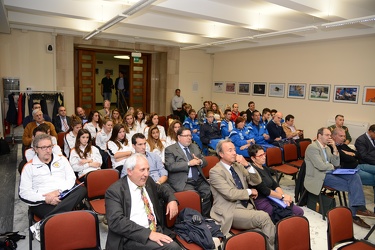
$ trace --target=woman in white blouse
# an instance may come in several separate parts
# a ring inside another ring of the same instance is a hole
[[[107,150],[109,155],[110,155],[112,163],[112,167],[116,169],[121,173],[124,164],[126,160],[132,153],[132,147],[128,141],[126,137],[124,125],[122,124],[116,124],[113,128],[111,137],[107,143]]]
[[[99,112],[95,110],[96,111],[91,111],[89,115],[88,120],[86,124],[84,124],[83,128],[88,130],[90,133],[93,140],[96,138],[96,134],[101,130],[102,126],[102,120],[101,120]]]
[[[78,177],[80,181],[84,181],[84,176],[88,173],[96,170],[101,168],[102,162],[102,158],[100,153],[98,149],[94,146],[92,146],[92,142],[91,135],[89,131],[85,129],[78,130],[78,133],[76,139],[75,146],[72,150],[69,159],[71,165],[74,171],[78,173]]]
[[[153,152],[159,155],[162,160],[163,164],[165,161],[165,141],[161,141],[160,138],[160,133],[158,127],[154,125],[155,126],[150,127],[148,134],[147,142],[146,147],[146,151],[151,152]]]
[[[178,120],[174,120],[169,126],[168,131],[168,135],[166,139],[166,147],[170,146],[170,145],[174,144],[178,141],[177,136],[177,131],[182,127],[182,123]]]
[[[123,120],[126,133],[126,137],[128,141],[131,141],[132,136],[136,133],[138,132],[138,128],[137,128],[133,114],[129,113],[126,113],[124,116]]]
[[[79,130],[82,129],[82,121],[78,116],[74,115],[71,116],[71,121],[69,125],[69,129],[65,135],[64,138],[64,153],[67,158],[69,158],[70,153],[71,149],[75,147],[76,137],[78,133]]]
[[[137,129],[139,133],[143,133],[145,128],[147,127],[146,122],[145,115],[141,108],[137,108],[135,112],[135,122],[137,126]]]
[[[103,122],[102,130],[98,132],[96,137],[95,140],[95,145],[101,149],[101,150],[106,151],[107,149],[107,143],[110,138],[112,133],[113,121],[109,118],[105,118],[104,117]]]
[[[164,127],[160,125],[158,125],[159,121],[159,117],[158,117],[157,113],[151,113],[148,118],[146,122],[147,127],[146,127],[144,131],[144,134],[147,140],[148,136],[148,131],[150,127],[154,125],[157,126],[160,132],[160,138],[162,141],[166,141],[166,135]]]

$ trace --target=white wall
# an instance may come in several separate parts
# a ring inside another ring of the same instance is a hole
[[[315,137],[317,129],[326,125],[327,119],[332,118],[339,113],[344,115],[346,120],[365,121],[374,124],[375,120],[374,116],[375,106],[362,105],[363,86],[375,86],[375,72],[374,68],[375,48],[375,35],[365,37],[337,40],[278,46],[218,53],[213,56],[209,55],[201,55],[202,52],[192,51],[185,51],[181,53],[180,76],[180,87],[184,89],[182,93],[186,101],[192,104],[194,108],[200,108],[201,104],[196,100],[200,97],[195,93],[188,91],[189,87],[185,87],[182,83],[191,83],[193,72],[202,72],[198,81],[210,85],[202,87],[205,94],[204,99],[209,99],[220,104],[231,104],[238,101],[241,110],[246,110],[249,100],[255,101],[257,110],[261,110],[266,107],[275,108],[283,113],[284,117],[288,114],[294,114],[296,126],[305,130],[305,135],[311,138]],[[268,87],[266,96],[260,96],[212,93],[212,81],[266,82],[291,83],[306,83],[306,91],[310,84],[331,84],[330,102],[316,101],[306,99],[291,99],[286,97],[286,92],[284,98],[268,97]],[[337,103],[332,101],[334,85],[360,85],[358,104]],[[210,72],[208,63],[212,64],[213,72]],[[211,62],[209,58],[213,58]]]

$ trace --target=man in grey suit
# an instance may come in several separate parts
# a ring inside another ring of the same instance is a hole
[[[338,150],[334,140],[331,137],[331,131],[327,128],[323,127],[318,130],[317,135],[317,140],[309,145],[306,150],[305,156],[306,170],[306,174],[304,182],[304,185],[308,192],[317,195],[319,195],[323,185],[328,186],[340,191],[344,191],[348,192],[349,200],[349,207],[352,211],[353,221],[358,226],[366,228],[370,228],[370,226],[363,221],[360,217],[356,216],[358,210],[360,210],[366,205],[365,201],[365,197],[363,192],[361,179],[358,174],[333,174],[327,171],[333,170],[340,166],[340,158]],[[373,216],[373,213],[367,210],[364,211],[357,214],[368,216]],[[330,148],[328,146],[332,147],[332,153]]]
[[[216,151],[221,159],[210,171],[210,184],[214,202],[211,211],[211,218],[221,225],[222,231],[224,235],[229,236],[229,232],[231,227],[238,229],[259,229],[267,236],[267,240],[269,247],[268,249],[273,249],[275,234],[275,227],[270,217],[266,212],[256,210],[253,200],[258,194],[256,189],[249,188],[249,186],[255,186],[261,183],[262,179],[255,169],[245,160],[243,156],[236,154],[236,150],[234,145],[229,138],[221,141],[217,144]]]
[[[192,137],[190,129],[182,127],[177,131],[178,142],[165,148],[165,164],[168,171],[168,182],[173,189],[177,192],[188,190],[195,190],[199,193],[202,200],[202,215],[208,218],[211,206],[211,199],[210,201],[211,194],[209,184],[202,171],[202,167],[206,167],[207,162],[204,156],[202,155],[198,146],[192,143]]]
[[[108,222],[108,234],[107,238],[106,249],[110,250],[129,249],[164,249],[173,250],[181,249],[177,243],[173,241],[170,236],[172,232],[163,225],[162,217],[164,216],[163,209],[158,200],[160,198],[164,199],[166,206],[166,213],[171,219],[178,214],[177,200],[172,191],[169,187],[162,185],[157,185],[149,175],[149,165],[146,157],[142,154],[136,153],[129,157],[124,166],[127,170],[127,176],[122,178],[109,187],[105,196],[106,214]]]

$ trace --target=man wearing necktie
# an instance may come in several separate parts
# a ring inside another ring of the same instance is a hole
[[[171,218],[177,215],[178,211],[177,204],[177,200],[172,191],[168,186],[162,185],[157,185],[149,175],[149,165],[146,157],[143,154],[137,153],[129,157],[124,166],[127,170],[127,175],[116,182],[108,189],[105,196],[106,214],[108,222],[108,233],[106,247],[107,250],[130,249],[181,249],[177,243],[171,238],[172,233],[163,223],[162,217],[164,216],[163,209],[158,199],[163,199],[166,205],[166,214]]]
[[[188,190],[194,190],[198,192],[202,200],[202,215],[208,218],[211,206],[211,199],[210,201],[211,194],[209,184],[202,171],[202,168],[206,166],[207,162],[204,156],[202,155],[198,146],[192,143],[192,137],[190,129],[182,127],[177,132],[178,142],[165,148],[165,164],[168,171],[168,182],[173,189],[177,192]]]
[[[258,194],[255,189],[250,189],[249,186],[256,186],[262,182],[261,177],[251,165],[247,162],[243,156],[237,155],[235,147],[229,138],[221,141],[217,144],[216,151],[221,160],[209,172],[212,195],[214,200],[210,215],[217,223],[221,225],[222,231],[224,235],[229,236],[229,232],[231,227],[244,230],[253,229],[260,229],[267,237],[269,249],[273,249],[275,233],[275,227],[269,215],[263,211],[256,210],[253,200]]]
[[[69,125],[71,121],[71,118],[67,116],[66,108],[64,106],[60,106],[58,109],[58,115],[55,117],[53,117],[52,122],[55,127],[56,133],[65,132],[69,130]]]

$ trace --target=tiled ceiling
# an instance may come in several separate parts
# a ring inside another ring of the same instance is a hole
[[[364,17],[375,17],[375,0],[156,0],[150,5],[94,36],[95,39],[108,39],[134,43],[145,43],[158,45],[177,46],[183,49],[197,48],[204,50],[208,53],[238,49],[340,38],[375,34],[375,18],[370,21],[326,28],[322,24],[347,20],[357,20]],[[138,0],[0,0],[2,4],[0,11],[0,32],[6,33],[14,29],[41,31],[64,35],[72,35],[84,37],[113,18],[130,8]],[[271,35],[267,37],[258,36],[263,34]]]

